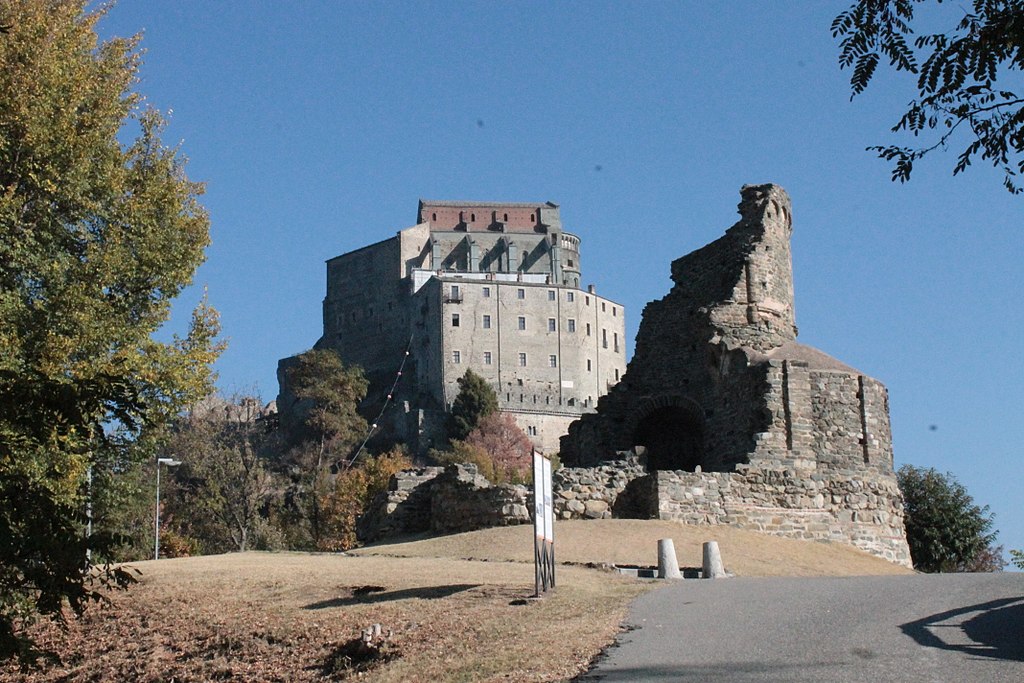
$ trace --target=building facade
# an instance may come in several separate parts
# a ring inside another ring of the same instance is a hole
[[[597,295],[593,285],[581,289],[580,238],[563,230],[557,204],[420,201],[415,225],[398,232],[394,237],[327,261],[327,293],[323,303],[323,335],[315,346],[335,349],[346,363],[361,365],[372,384],[364,411],[369,415],[388,404],[377,427],[419,451],[442,444],[447,412],[458,391],[457,380],[469,369],[484,377],[496,391],[500,409],[511,414],[537,447],[553,454],[571,422],[594,409],[598,399],[609,391],[625,372],[625,313],[622,305]],[[284,413],[290,401],[284,373],[290,360],[285,358],[278,367],[282,390],[278,403]]]

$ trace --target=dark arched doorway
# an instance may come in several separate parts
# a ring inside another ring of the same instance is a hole
[[[664,405],[654,409],[639,421],[634,432],[633,443],[647,448],[647,467],[648,471],[663,470],[679,470],[694,471],[696,467],[703,464],[704,454],[704,443],[702,425],[694,411],[678,405]]]

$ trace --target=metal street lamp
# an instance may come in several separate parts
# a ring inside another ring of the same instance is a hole
[[[160,465],[166,465],[169,467],[180,465],[182,462],[169,457],[157,458],[156,485],[155,533],[155,542],[154,559],[158,561],[160,543],[159,539],[160,531]]]

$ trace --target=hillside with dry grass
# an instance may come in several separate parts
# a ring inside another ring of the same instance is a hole
[[[667,522],[610,520],[557,523],[556,541],[558,591],[542,600],[528,600],[533,591],[532,528],[512,527],[364,547],[350,554],[248,553],[135,563],[141,581],[127,593],[113,596],[110,605],[94,608],[64,631],[47,624],[35,629],[41,643],[57,652],[60,660],[30,673],[9,666],[0,669],[0,681],[294,681],[339,680],[352,677],[376,681],[543,681],[571,679],[613,640],[631,599],[660,585],[586,567],[613,564],[653,565],[657,539],[672,537],[682,566],[699,566],[702,541],[718,540],[728,570],[740,576],[798,576],[906,573],[904,569],[845,546],[780,539],[726,528],[688,527]],[[360,631],[380,623],[381,633],[369,649],[360,645]]]

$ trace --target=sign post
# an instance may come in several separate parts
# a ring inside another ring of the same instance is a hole
[[[555,588],[555,571],[553,525],[554,517],[551,472],[551,461],[535,450],[533,450],[534,511],[535,597],[539,597]]]

